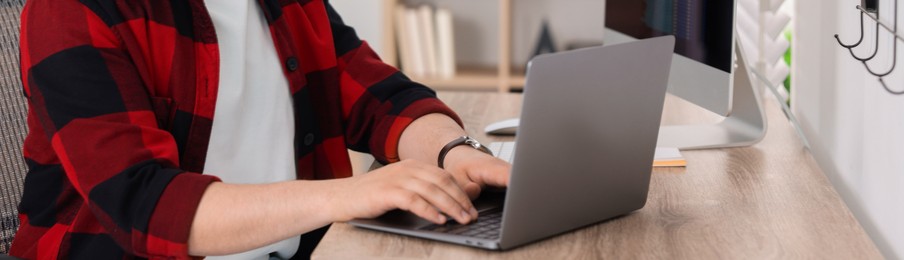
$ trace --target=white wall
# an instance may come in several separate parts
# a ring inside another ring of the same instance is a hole
[[[383,49],[382,36],[383,32],[382,1],[376,0],[369,0],[365,1],[357,0],[331,0],[330,2],[342,17],[345,23],[355,28],[360,38],[367,41],[371,48],[380,53]]]
[[[792,107],[812,145],[814,156],[860,222],[888,258],[897,259],[904,257],[904,96],[894,96],[884,91],[876,78],[868,73],[861,63],[853,59],[847,50],[838,45],[833,37],[837,32],[846,43],[854,43],[859,35],[859,14],[853,7],[860,4],[860,0],[797,0],[792,83]],[[880,49],[875,62],[869,62],[878,70],[887,70],[893,57],[891,50],[892,39],[885,33],[880,39]],[[876,25],[867,18],[867,38],[857,53],[866,57],[873,50]],[[904,64],[898,64],[899,69],[886,79],[890,86],[904,90]],[[880,12],[890,25],[893,21],[893,0],[880,0]],[[904,54],[898,54],[898,61],[903,62]],[[904,45],[900,45],[900,52],[904,53]]]

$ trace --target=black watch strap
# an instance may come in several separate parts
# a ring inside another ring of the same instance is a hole
[[[443,147],[439,154],[438,159],[438,165],[440,168],[444,168],[444,160],[446,155],[454,148],[461,145],[467,145],[473,147],[473,148],[488,154],[493,155],[491,151],[486,147],[476,140],[468,136],[462,136],[450,142]]]

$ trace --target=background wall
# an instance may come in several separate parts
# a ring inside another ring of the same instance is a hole
[[[853,7],[860,4],[860,0],[797,0],[795,24],[792,95],[792,106],[812,146],[812,152],[849,207],[886,256],[892,259],[904,259],[904,96],[894,96],[884,91],[875,77],[869,74],[860,62],[853,59],[846,49],[839,46],[833,37],[837,32],[846,43],[854,43],[859,36],[859,12]],[[880,50],[875,61],[869,63],[874,69],[883,71],[891,65],[893,40],[883,31],[879,41]],[[864,45],[855,52],[864,57],[870,55],[875,43],[875,23],[867,18]],[[892,88],[904,89],[904,64],[899,64],[898,69],[885,79]],[[880,9],[883,20],[892,25],[894,1],[880,0]],[[901,45],[897,59],[900,63],[904,57],[904,45]]]
[[[513,65],[524,66],[535,48],[543,19],[548,19],[553,36],[559,49],[563,49],[567,43],[574,41],[601,41],[603,29],[604,0],[569,0],[567,5],[551,0],[513,0]],[[498,53],[498,1],[494,0],[402,0],[412,6],[424,4],[446,8],[453,12],[456,42],[456,57],[460,64],[496,66]],[[378,52],[382,50],[382,16],[380,0],[361,1],[351,0],[332,0],[331,2],[347,23],[355,26],[362,38],[367,40]]]
[[[354,27],[360,38],[367,40],[369,45],[377,52],[382,52],[383,48],[382,37],[383,31],[382,0],[369,0],[365,1],[355,0],[333,0],[329,1],[342,17],[344,22]]]

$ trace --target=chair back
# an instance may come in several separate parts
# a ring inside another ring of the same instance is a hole
[[[0,255],[8,253],[13,238],[19,225],[17,207],[21,197],[23,183],[27,168],[22,153],[22,145],[27,132],[26,119],[27,110],[26,99],[23,94],[20,78],[19,57],[19,23],[20,13],[26,0],[0,0]]]

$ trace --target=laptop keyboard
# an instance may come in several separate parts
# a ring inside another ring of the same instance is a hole
[[[492,240],[500,238],[502,215],[502,207],[491,209],[481,213],[476,221],[466,225],[459,224],[457,221],[451,220],[445,224],[441,225],[431,225],[422,229],[424,230],[442,233],[466,236]],[[493,142],[487,146],[493,153],[497,157],[508,162],[512,162],[516,145],[515,142]]]
[[[515,148],[516,146],[515,142],[493,142],[487,146],[493,153],[496,157],[501,159],[510,163],[513,161]]]
[[[498,239],[500,236],[502,216],[502,208],[495,208],[480,214],[477,220],[466,225],[460,224],[453,220],[441,225],[433,225],[425,227],[423,230],[458,235],[480,238],[487,239]]]

